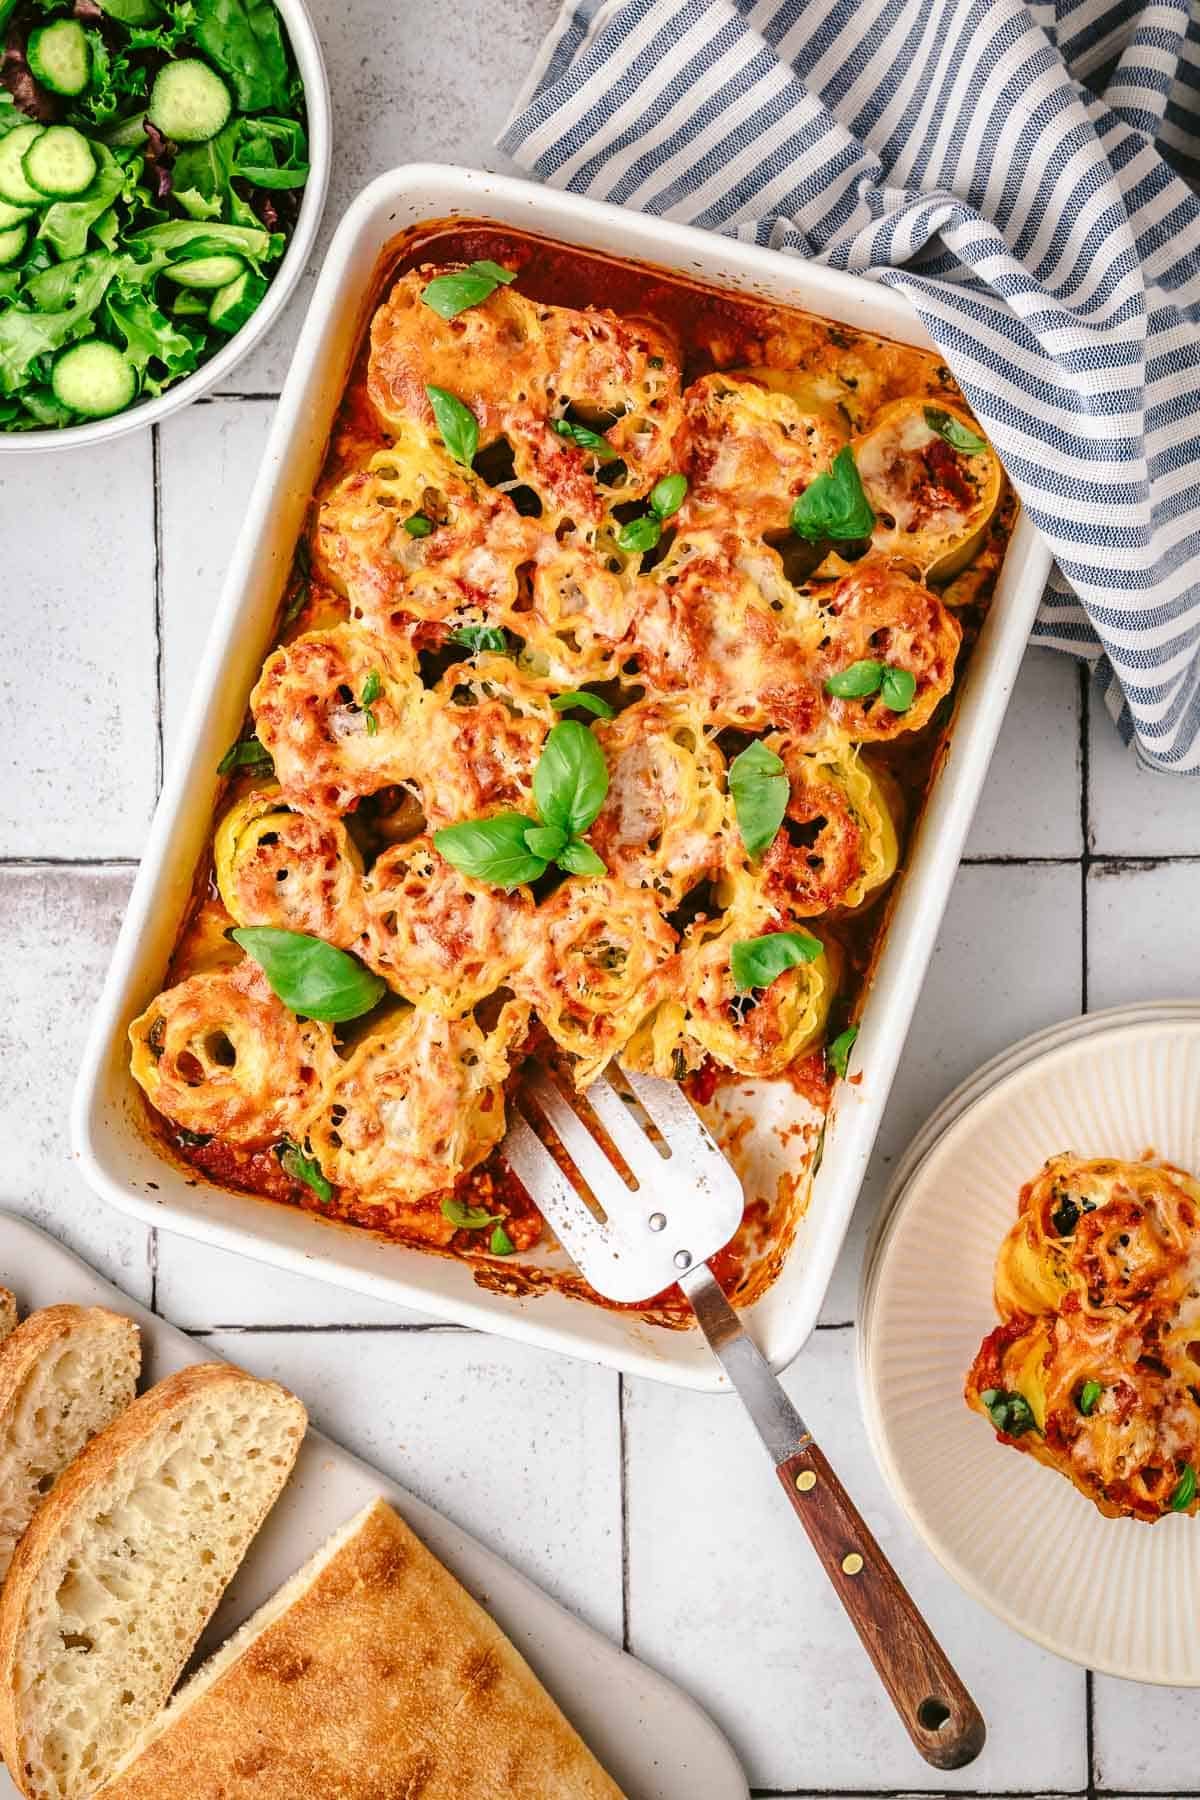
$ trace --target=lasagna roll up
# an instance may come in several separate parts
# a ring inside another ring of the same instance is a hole
[[[326,1088],[321,1109],[308,1123],[308,1141],[327,1179],[368,1205],[410,1204],[445,1190],[465,1171],[477,1165],[499,1143],[505,1132],[504,1086],[528,1028],[528,1008],[512,1000],[503,1007],[495,1027],[486,1033],[473,1017],[450,1019],[427,1008],[401,1009],[361,1040]],[[449,1243],[456,1228],[435,1205],[424,1210],[419,1234],[436,1243]]]
[[[424,698],[414,653],[395,639],[387,642],[351,624],[309,633],[270,654],[250,700],[259,740],[271,754],[284,796],[318,817],[335,818],[353,809],[361,798],[412,779],[420,737]]]
[[[430,832],[461,821],[508,810],[531,812],[533,775],[546,737],[558,719],[547,693],[521,675],[511,660],[501,655],[484,654],[450,667],[426,698],[417,770]]]
[[[337,1060],[328,1028],[313,1021],[300,1022],[273,994],[258,964],[247,958],[235,967],[196,975],[161,993],[130,1027],[132,1073],[158,1111],[175,1124],[195,1134],[219,1136],[238,1145],[265,1146],[286,1133],[298,1137]]]
[[[650,889],[668,911],[716,866],[720,856],[725,810],[725,761],[705,728],[701,715],[684,701],[674,703],[640,702],[592,728],[608,762],[608,794],[590,833],[590,841],[614,876],[629,886]]]
[[[851,909],[859,906],[894,875],[899,857],[897,822],[901,803],[893,783],[852,746],[831,742],[812,750],[801,749],[785,737],[773,735],[762,741],[782,759],[789,784],[789,799],[784,819],[774,840],[756,863],[746,856],[734,827],[728,836],[739,848],[728,883],[731,905],[744,910],[751,906],[781,920],[812,918],[834,908]]]
[[[878,551],[915,563],[926,580],[942,583],[964,568],[981,546],[997,510],[1004,487],[1000,461],[966,412],[921,398],[907,398],[886,406],[855,445],[856,462],[865,491],[878,518],[871,540]]]
[[[762,935],[773,927],[769,921],[735,913],[720,921],[693,928],[679,955],[678,970],[670,984],[669,995],[654,1008],[626,1050],[623,1060],[634,1070],[678,1080],[710,1056],[720,1065],[751,1077],[768,1078],[782,1073],[794,1060],[821,1040],[838,983],[842,959],[836,945],[823,933],[821,954],[812,962],[787,969],[764,989],[738,990],[729,961],[734,942]]]
[[[906,710],[895,711],[884,704],[877,690],[860,698],[829,697],[828,704],[835,727],[853,742],[885,741],[922,728],[929,721],[939,701],[951,691],[962,632],[959,623],[934,594],[916,582],[896,563],[871,555],[838,582],[829,596],[825,644],[819,659],[826,681],[862,662],[882,663],[911,675],[916,683],[913,698]]]
[[[649,894],[608,878],[568,879],[536,910],[537,927],[521,965],[512,973],[511,986],[531,1003],[551,1040],[576,1058],[572,1072],[576,1087],[585,1089],[627,1042],[648,1009],[654,976],[675,950],[676,936]]]
[[[340,821],[317,821],[286,806],[277,783],[256,790],[232,806],[219,823],[213,845],[216,880],[226,909],[238,925],[269,926],[313,935],[344,949],[352,948],[362,929],[362,858]]]
[[[461,1014],[503,985],[523,955],[524,938],[534,911],[528,889],[505,890],[467,878],[438,853],[425,835],[390,849],[378,858],[364,884],[365,932],[358,949],[360,956],[406,998],[453,1017]]]

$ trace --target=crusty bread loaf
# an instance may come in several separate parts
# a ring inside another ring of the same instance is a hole
[[[139,1333],[134,1322],[105,1308],[61,1305],[34,1312],[0,1345],[0,1581],[7,1573],[16,1545],[52,1485],[89,1440],[113,1421],[133,1401],[140,1367]]]
[[[291,1470],[307,1422],[302,1404],[281,1387],[222,1364],[190,1366],[156,1385],[87,1446],[59,1480],[20,1542],[0,1599],[0,1749],[17,1785],[33,1800],[82,1800],[93,1793],[164,1705],[204,1626]]]
[[[10,1335],[17,1325],[19,1316],[15,1295],[6,1288],[0,1287],[0,1344]]]
[[[95,1800],[417,1800],[620,1800],[622,1796],[502,1632],[384,1502],[377,1501],[347,1525],[198,1672]]]

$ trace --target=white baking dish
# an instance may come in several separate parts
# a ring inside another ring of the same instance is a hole
[[[384,1299],[637,1373],[707,1390],[725,1381],[695,1331],[667,1330],[551,1292],[519,1301],[477,1286],[469,1263],[413,1250],[287,1207],[208,1186],[164,1159],[147,1132],[140,1093],[128,1072],[126,1025],[159,989],[212,820],[219,757],[236,734],[274,630],[278,600],[369,304],[378,259],[397,234],[422,221],[459,216],[485,217],[579,246],[642,261],[927,348],[930,342],[905,299],[876,284],[778,253],[510,179],[447,167],[414,165],[380,176],[351,205],[330,248],[292,363],[199,674],[177,754],[161,799],[79,1077],[71,1119],[74,1146],[89,1182],[116,1206],[145,1221]],[[971,659],[950,744],[917,832],[862,1021],[855,1061],[862,1081],[838,1086],[820,1167],[779,1278],[748,1314],[754,1334],[776,1369],[790,1362],[811,1332],[857,1195],[974,808],[1049,567],[1050,557],[1023,516],[1018,521],[986,626]]]

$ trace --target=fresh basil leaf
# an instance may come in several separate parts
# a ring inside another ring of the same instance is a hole
[[[421,301],[444,320],[449,320],[489,298],[499,284],[490,276],[469,270],[435,277],[421,291]]]
[[[649,504],[653,513],[661,520],[665,520],[679,510],[687,494],[688,488],[687,478],[682,473],[674,473],[660,479],[651,491],[649,498]]]
[[[565,847],[569,840],[566,832],[557,826],[538,825],[527,828],[524,838],[525,844],[532,853],[548,862],[553,861]]]
[[[846,1078],[850,1053],[858,1036],[859,1027],[853,1024],[840,1033],[826,1048],[826,1058],[834,1073],[841,1079]]]
[[[417,512],[405,519],[403,523],[405,531],[414,538],[424,538],[431,534],[434,528],[432,521],[424,513]]]
[[[546,739],[533,779],[534,795],[543,823],[561,827],[569,836],[581,836],[596,819],[607,793],[609,778],[603,753],[589,728],[577,721],[566,720],[553,727]]]
[[[443,388],[427,385],[425,390],[446,449],[453,458],[464,466],[470,468],[478,447],[478,423],[473,412],[456,396]]]
[[[599,718],[610,719],[615,716],[615,710],[604,697],[585,690],[571,690],[565,693],[552,697],[551,704],[556,711],[567,711],[577,707]]]
[[[658,517],[652,514],[646,514],[631,520],[622,527],[618,537],[618,545],[624,551],[632,553],[642,553],[653,549],[658,543],[661,536],[661,523]]]
[[[1083,1384],[1078,1397],[1077,1404],[1079,1412],[1086,1417],[1091,1415],[1104,1390],[1102,1384],[1094,1379],[1089,1379]]]
[[[783,931],[735,942],[731,947],[730,966],[735,988],[740,992],[769,986],[788,969],[815,961],[823,953],[823,943],[807,932]]]
[[[302,1016],[336,1024],[354,1019],[373,1009],[386,992],[386,984],[355,957],[316,937],[272,927],[247,927],[233,930],[230,935],[262,968],[273,991],[290,1010]]]
[[[443,857],[466,875],[509,888],[538,879],[545,872],[546,860],[533,854],[526,845],[525,834],[537,822],[513,811],[444,828],[434,834],[433,843]]]
[[[234,742],[221,759],[217,767],[218,774],[227,775],[237,768],[249,768],[273,773],[274,767],[271,754],[253,734],[249,738]]]
[[[874,529],[876,517],[867,499],[851,449],[846,445],[836,456],[829,472],[817,476],[794,503],[790,516],[791,529],[797,535],[811,542],[857,540],[869,537]]]
[[[1056,1234],[1062,1238],[1069,1238],[1073,1235],[1080,1216],[1080,1206],[1070,1194],[1062,1194],[1057,1203],[1050,1213],[1050,1220]]]
[[[618,453],[601,434],[590,428],[563,418],[552,421],[553,430],[582,450],[593,453],[607,463],[618,459]]]
[[[441,1200],[441,1213],[458,1229],[479,1230],[499,1223],[498,1217],[488,1213],[483,1209],[470,1206],[450,1195]]]
[[[1012,1437],[1018,1437],[1030,1430],[1038,1430],[1035,1417],[1028,1401],[1019,1392],[996,1389],[990,1389],[980,1393],[980,1398],[996,1430]]]
[[[289,1139],[284,1139],[276,1147],[276,1153],[283,1169],[292,1179],[309,1186],[323,1203],[328,1204],[333,1200],[334,1194],[333,1188],[323,1174],[319,1164],[314,1158],[305,1154],[301,1148]]]
[[[883,680],[885,664],[872,659],[866,659],[854,663],[829,677],[825,683],[826,691],[835,697],[843,699],[852,699],[866,697],[878,691]]]
[[[599,876],[607,873],[607,866],[595,850],[581,838],[573,838],[564,847],[556,858],[558,866],[570,873],[581,876]]]
[[[912,705],[916,691],[916,677],[908,670],[889,665],[883,671],[880,689],[880,704],[897,713],[906,712]]]
[[[449,641],[464,646],[474,652],[488,651],[506,653],[509,648],[506,632],[501,628],[489,626],[462,626],[450,633]]]
[[[1190,1506],[1195,1496],[1197,1481],[1196,1472],[1192,1465],[1184,1463],[1182,1474],[1170,1497],[1169,1504],[1172,1511],[1182,1512]]]
[[[759,739],[745,748],[730,764],[728,775],[729,792],[733,798],[739,833],[750,857],[759,857],[773,842],[785,815],[790,795],[790,785],[783,761]]]
[[[382,691],[382,682],[378,671],[373,669],[368,674],[361,693],[360,704],[365,707],[371,705],[380,698]]]
[[[517,272],[488,259],[481,259],[472,262],[469,266],[472,272],[488,276],[498,285],[509,285],[517,280]]]
[[[489,1252],[495,1256],[506,1256],[515,1253],[515,1245],[502,1225],[496,1224],[489,1241]]]
[[[964,425],[958,418],[943,409],[927,406],[923,409],[926,424],[955,449],[965,454],[976,454],[988,448],[987,441]]]

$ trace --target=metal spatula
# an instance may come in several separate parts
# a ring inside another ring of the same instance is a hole
[[[603,1296],[622,1303],[646,1300],[678,1282],[761,1437],[786,1492],[917,1750],[932,1765],[948,1770],[970,1764],[983,1747],[987,1730],[981,1715],[809,1431],[726,1299],[706,1260],[730,1241],[743,1215],[742,1183],[681,1091],[673,1083],[620,1072],[624,1095],[605,1077],[570,1103],[547,1072],[538,1068],[520,1089],[502,1151],[588,1282]],[[557,1138],[556,1155],[542,1140]]]

